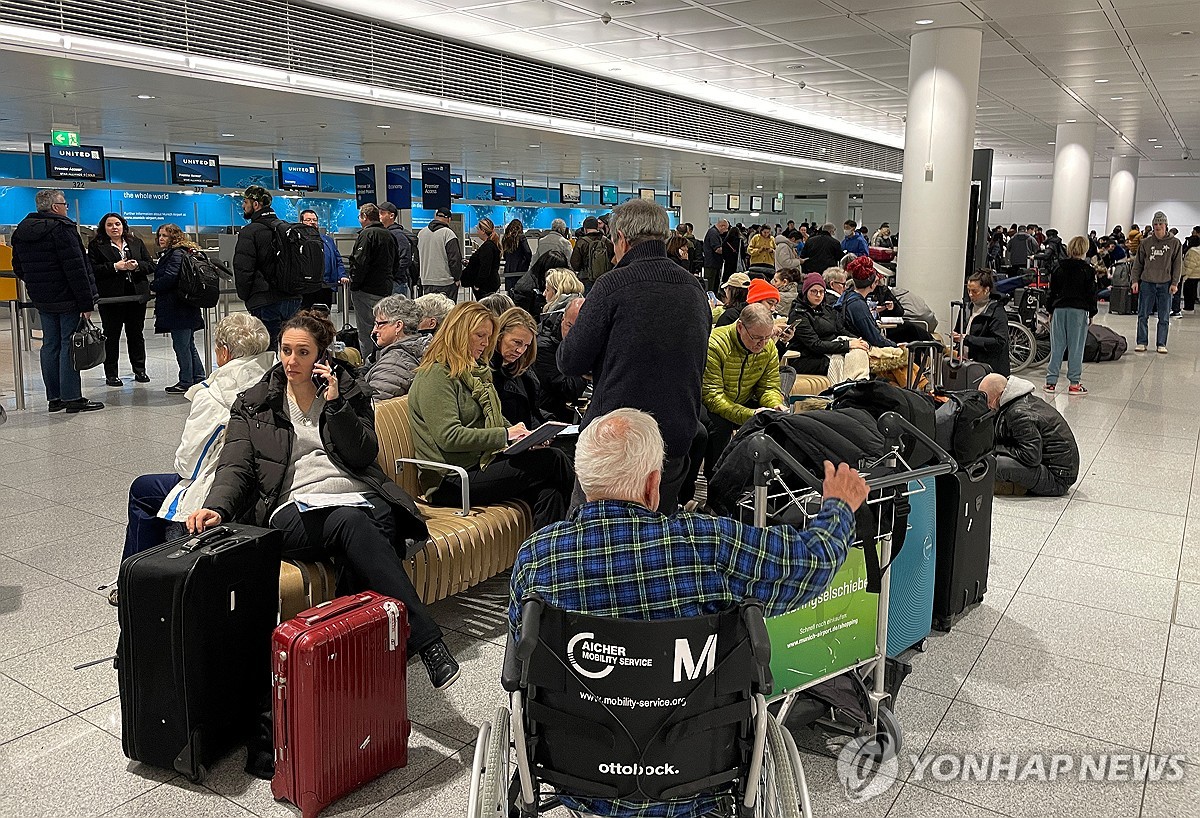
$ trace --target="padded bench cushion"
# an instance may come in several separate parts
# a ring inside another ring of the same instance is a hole
[[[823,392],[831,386],[830,380],[824,376],[802,374],[798,374],[791,390],[790,394],[794,396],[807,395],[817,395]]]

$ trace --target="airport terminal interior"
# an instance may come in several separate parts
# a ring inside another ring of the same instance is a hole
[[[360,204],[391,202],[402,227],[420,233],[441,210],[466,258],[481,249],[481,227],[521,220],[534,249],[561,218],[570,236],[629,200],[655,201],[673,228],[690,222],[698,247],[715,223],[767,226],[771,238],[795,225],[862,225],[869,243],[888,225],[875,267],[929,304],[947,351],[967,275],[979,268],[1020,277],[1031,264],[1009,262],[1010,225],[1103,239],[1117,231],[1142,272],[1130,229],[1168,225],[1200,266],[1199,33],[1194,4],[1161,0],[392,0],[124,1],[102,7],[76,0],[9,0],[0,4],[0,536],[0,816],[301,816],[301,811],[246,771],[241,743],[214,760],[199,780],[128,757],[117,671],[118,607],[109,603],[126,543],[130,483],[141,474],[171,472],[191,402],[168,390],[181,376],[171,337],[146,327],[146,381],[137,378],[122,340],[114,385],[99,365],[81,372],[83,398],[103,402],[101,411],[50,412],[39,361],[43,330],[10,268],[15,231],[45,189],[59,190],[86,246],[106,213],[121,213],[151,249],[155,230],[171,222],[213,258],[232,265],[247,187],[265,187],[286,222],[310,210],[347,260],[358,240]],[[783,723],[797,746],[814,815],[877,818],[1200,818],[1200,509],[1192,510],[1200,443],[1200,313],[1194,312],[1197,265],[1188,303],[1170,307],[1169,337],[1138,338],[1137,298],[1115,277],[1091,324],[1124,337],[1125,354],[1082,365],[1086,395],[1045,390],[1051,319],[1011,306],[1013,373],[1068,422],[1079,453],[1078,476],[1063,496],[994,496],[982,599],[900,658],[912,668],[888,704],[904,740],[890,773],[855,792],[845,767],[848,736],[818,724]],[[433,543],[409,565],[416,572],[453,571],[458,579],[418,583],[462,675],[449,688],[435,691],[420,657],[408,656],[407,705],[412,724],[407,762],[333,800],[321,815],[426,817],[509,814],[470,803],[481,729],[509,699],[500,682],[507,641],[512,552],[489,572],[491,523],[436,517],[461,554]],[[194,340],[206,372],[217,368],[211,329],[246,307],[230,283]],[[1018,758],[1018,772],[981,780],[957,774],[970,756]],[[738,263],[712,278],[685,259],[717,302],[728,277],[755,271]],[[1090,781],[1078,767],[1098,756],[1125,763]],[[1054,757],[1072,764],[1059,776],[1025,763]],[[337,329],[356,321],[338,296],[330,317]],[[1044,274],[1032,273],[1018,293],[1042,291]],[[1016,361],[1018,337],[1034,340],[1027,359]],[[703,476],[691,507],[707,510]],[[514,529],[532,534],[528,507]],[[1158,775],[1135,771],[1171,759]]]

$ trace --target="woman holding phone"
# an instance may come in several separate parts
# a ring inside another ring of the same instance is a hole
[[[281,325],[278,363],[234,402],[213,483],[202,508],[188,516],[187,528],[195,533],[231,520],[283,531],[283,556],[301,559],[332,559],[339,568],[339,586],[352,593],[369,590],[399,599],[407,608],[410,626],[409,650],[422,656],[434,688],[445,688],[458,678],[459,667],[442,639],[442,632],[416,594],[402,562],[410,542],[425,540],[429,535],[412,499],[387,478],[376,462],[378,448],[371,397],[347,366],[325,354],[336,333],[332,322],[305,309]]]
[[[521,499],[532,507],[535,530],[564,519],[574,484],[574,472],[568,456],[556,448],[538,447],[510,456],[502,451],[530,433],[524,423],[511,424],[504,416],[490,364],[495,351],[500,320],[484,306],[476,302],[462,302],[450,311],[426,352],[409,392],[409,407],[416,457],[422,460],[444,463],[465,468],[473,505]],[[422,466],[418,474],[425,499],[438,506],[458,506],[461,497],[462,479],[456,472]]]

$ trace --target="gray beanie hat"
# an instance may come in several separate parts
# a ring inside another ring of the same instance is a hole
[[[1154,215],[1152,220],[1152,224],[1167,224],[1168,222],[1167,217],[1163,211],[1157,211]]]

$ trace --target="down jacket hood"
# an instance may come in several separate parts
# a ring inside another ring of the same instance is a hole
[[[1005,406],[1018,398],[1031,393],[1035,390],[1034,384],[1026,379],[1014,376],[1010,376],[1004,391],[1001,396],[1000,401],[1000,406]]]

